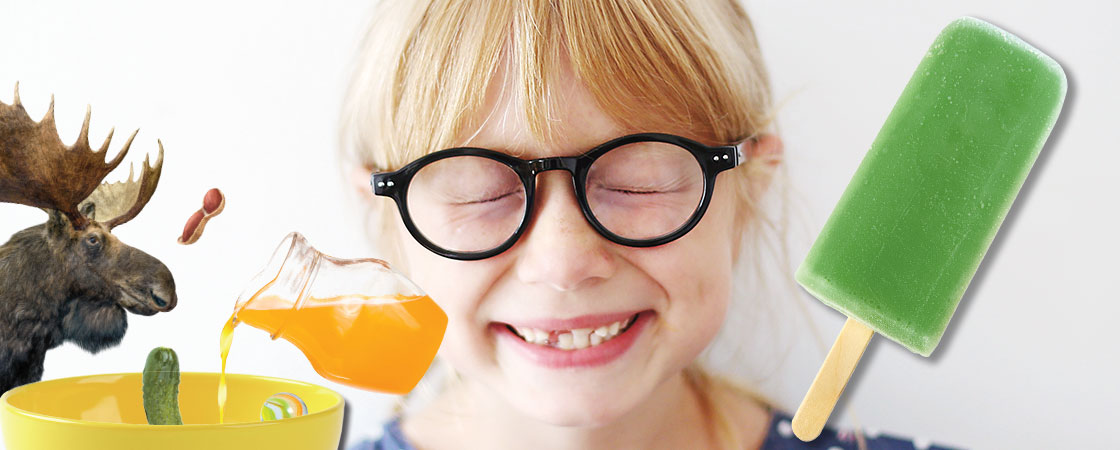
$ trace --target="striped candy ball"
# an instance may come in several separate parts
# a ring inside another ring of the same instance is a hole
[[[298,396],[286,392],[282,392],[269,397],[263,404],[260,417],[262,421],[268,421],[301,416],[307,414],[308,409],[305,403]]]

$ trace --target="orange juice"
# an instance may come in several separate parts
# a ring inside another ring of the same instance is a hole
[[[233,314],[224,326],[220,336],[220,342],[221,372],[219,379],[218,393],[219,415],[219,424],[224,424],[224,408],[227,397],[227,387],[225,374],[226,362],[232,342],[232,333],[237,323],[236,314]]]
[[[351,295],[323,298],[310,297],[296,308],[291,301],[274,296],[264,296],[253,299],[231,317],[222,330],[221,343],[222,371],[218,394],[220,422],[224,419],[225,386],[224,381],[225,363],[232,340],[232,331],[239,321],[271,333],[273,339],[283,337],[298,347],[320,375],[337,382],[361,388],[396,394],[406,394],[415,386],[429,367],[441,343],[447,321],[445,313],[427,296],[373,296]]]

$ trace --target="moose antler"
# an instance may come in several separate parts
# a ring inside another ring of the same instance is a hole
[[[83,203],[93,203],[95,208],[91,219],[103,223],[111,229],[132,219],[139,213],[150,199],[156,188],[162,171],[163,153],[162,141],[157,140],[159,151],[154,167],[149,164],[148,156],[145,156],[140,178],[134,182],[134,173],[131,164],[128,179],[122,182],[106,183],[101,184]]]
[[[20,101],[17,82],[12,106],[0,102],[0,201],[58,210],[68,217],[74,228],[83,229],[92,219],[102,222],[111,228],[135,217],[148,201],[154,192],[162,169],[163,149],[160,142],[160,152],[154,168],[149,165],[146,157],[139,181],[133,181],[132,172],[126,182],[102,184],[102,179],[122,161],[138,131],[134,131],[114,159],[106,163],[105,156],[113,134],[112,128],[99,149],[94,152],[89,145],[88,137],[90,110],[88,106],[79,136],[73,145],[67,146],[59,139],[54,121],[54,101],[53,94],[47,114],[37,123],[30,118]],[[94,217],[85,217],[79,210],[84,201],[94,203]]]

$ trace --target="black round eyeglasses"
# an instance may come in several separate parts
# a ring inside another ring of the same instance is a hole
[[[666,244],[685,235],[700,221],[713,195],[716,175],[744,163],[746,158],[738,144],[712,147],[680,136],[660,133],[640,133],[620,137],[599,145],[579,156],[523,159],[489,149],[464,147],[441,150],[422,157],[395,171],[372,174],[371,186],[375,195],[391,197],[396,203],[406,228],[419,243],[436,254],[458,260],[478,260],[496,255],[510,248],[527,229],[533,209],[536,175],[545,171],[563,169],[572,175],[574,191],[584,217],[597,232],[612,242],[633,247],[650,247]]]

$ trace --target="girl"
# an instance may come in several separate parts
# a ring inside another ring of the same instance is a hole
[[[440,355],[454,374],[427,405],[388,424],[383,439],[356,448],[775,448],[792,443],[787,418],[750,392],[706,373],[697,360],[726,321],[735,267],[754,263],[739,255],[769,222],[758,207],[780,165],[782,146],[773,129],[769,85],[749,18],[735,0],[495,1],[382,2],[365,38],[344,106],[341,134],[373,224],[368,227],[393,262],[440,304],[450,319]],[[837,435],[827,432],[814,445],[828,444]]]

